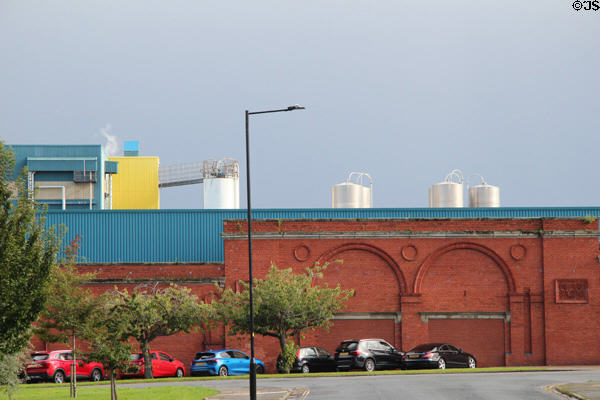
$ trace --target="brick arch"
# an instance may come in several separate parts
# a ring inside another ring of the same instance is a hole
[[[400,294],[404,294],[407,290],[407,286],[405,278],[399,266],[392,257],[383,250],[377,247],[368,244],[360,243],[349,243],[331,249],[323,253],[317,260],[318,263],[322,265],[331,260],[337,255],[343,252],[354,250],[363,251],[370,253],[382,259],[393,272],[400,288]]]
[[[516,293],[516,286],[514,278],[508,266],[496,252],[480,244],[465,242],[451,244],[438,249],[427,257],[419,269],[415,279],[414,288],[414,294],[421,294],[421,287],[423,280],[432,264],[441,256],[449,252],[460,249],[465,249],[479,252],[485,255],[494,261],[503,274],[508,286],[509,293]]]

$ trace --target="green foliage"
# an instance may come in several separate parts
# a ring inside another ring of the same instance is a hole
[[[95,277],[95,273],[79,273],[75,268],[77,253],[79,246],[77,237],[65,251],[64,266],[54,269],[48,289],[48,295],[44,310],[41,312],[35,332],[39,338],[47,342],[68,344],[73,336],[79,336],[92,315],[100,308],[99,297],[93,295],[89,289],[85,289],[81,286]]]
[[[130,313],[123,313],[119,299],[114,296],[114,294],[108,292],[99,297],[99,303],[104,305],[97,309],[96,312],[89,317],[88,323],[83,326],[82,334],[89,343],[89,350],[84,354],[88,360],[102,363],[106,372],[110,376],[111,384],[111,400],[117,400],[116,383],[116,377],[117,371],[132,372],[133,368],[129,363],[132,346],[128,341],[131,318]]]
[[[28,196],[26,181],[26,171],[22,172],[17,180],[13,182],[15,162],[13,152],[0,141],[0,310],[0,358],[8,362],[26,347],[31,336],[31,325],[37,318],[44,305],[47,285],[56,263],[56,257],[60,243],[53,230],[46,230],[44,218],[39,216],[39,207]],[[14,188],[17,199],[11,199]],[[15,371],[9,368],[3,371]]]
[[[281,351],[285,350],[287,338],[300,333],[320,327],[328,328],[333,315],[345,307],[344,302],[353,294],[353,290],[342,290],[339,284],[334,288],[329,288],[327,284],[318,285],[328,264],[306,268],[305,274],[294,274],[291,269],[279,269],[273,264],[264,281],[257,278],[254,282],[253,296],[254,300],[254,324],[255,332],[262,335],[275,337],[279,339]],[[214,302],[215,311],[219,320],[228,325],[229,334],[233,335],[250,333],[249,320],[250,313],[248,284],[240,282],[244,290],[237,293],[230,289],[222,291],[220,300]]]
[[[297,347],[293,340],[287,340],[279,358],[278,359],[278,370],[282,371],[286,373],[289,373],[292,367],[296,357]]]
[[[47,342],[68,344],[71,339],[73,356],[78,359],[77,353],[76,339],[81,333],[93,314],[98,311],[99,307],[98,297],[92,295],[91,290],[84,290],[82,285],[96,277],[93,273],[80,274],[75,267],[79,246],[79,235],[70,244],[65,251],[65,256],[61,261],[63,266],[54,270],[48,288],[45,309],[41,312],[37,326],[33,329],[39,338]],[[70,392],[72,397],[77,397],[77,373],[72,371],[72,376],[76,377],[70,380]],[[72,368],[76,369],[76,363]]]
[[[165,288],[159,288],[158,284],[138,286],[130,295],[126,290],[115,292],[115,308],[121,313],[128,316],[129,320],[127,330],[128,336],[133,337],[138,343],[145,360],[145,378],[153,378],[149,352],[149,344],[158,337],[174,335],[181,332],[188,333],[194,327],[200,324],[206,324],[210,321],[211,307],[203,303],[199,305],[197,296],[191,294],[191,289],[172,284]]]
[[[592,223],[598,220],[598,218],[590,215],[587,215],[582,218],[582,220],[586,223]]]
[[[20,380],[18,376],[22,369],[25,360],[28,354],[27,348],[26,348],[17,353],[11,354],[0,354],[0,393],[4,392],[10,400],[11,399],[16,391]]]

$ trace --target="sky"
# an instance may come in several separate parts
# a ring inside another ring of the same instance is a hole
[[[489,184],[499,186],[502,207],[599,206],[598,152],[600,145],[600,11],[574,10],[571,0],[487,1],[474,0],[386,1],[316,1],[100,0],[0,0],[0,139],[9,144],[102,144],[121,155],[124,141],[138,140],[142,156],[159,156],[161,166],[229,157],[240,161],[240,206],[246,207],[244,111],[270,110],[300,104],[307,110],[250,116],[252,208],[331,208],[331,186],[345,181],[350,172],[368,172],[373,178],[373,207],[428,207],[428,187],[443,180],[450,170],[460,169],[466,177],[480,173]],[[160,189],[161,208],[202,208],[202,185]],[[470,184],[480,184],[478,177],[471,177]]]

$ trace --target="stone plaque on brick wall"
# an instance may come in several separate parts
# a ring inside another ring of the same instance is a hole
[[[587,279],[557,279],[555,282],[555,291],[556,303],[588,303],[588,284]]]

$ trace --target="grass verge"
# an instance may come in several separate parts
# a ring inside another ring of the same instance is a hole
[[[117,385],[117,392],[119,400],[132,400],[145,398],[155,400],[197,400],[220,393],[216,390],[206,388],[186,386],[165,386],[146,388],[130,388]],[[55,385],[52,387],[46,387],[46,385],[21,385],[14,397],[15,400],[69,400],[69,389],[68,385]],[[110,385],[105,385],[98,386],[82,385],[80,388],[78,384],[78,400],[103,400],[110,399]],[[0,397],[3,400],[8,398],[4,393]]]

